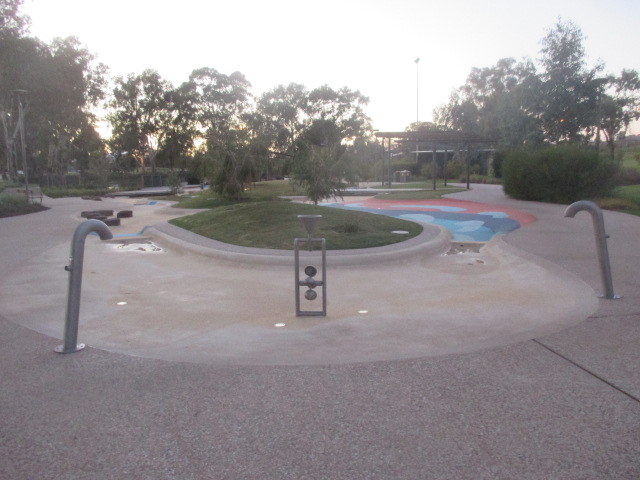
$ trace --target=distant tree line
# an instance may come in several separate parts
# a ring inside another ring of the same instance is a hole
[[[640,117],[640,78],[637,71],[625,69],[618,75],[604,73],[604,64],[588,67],[583,43],[585,38],[580,28],[573,23],[559,19],[556,24],[541,41],[540,57],[537,64],[529,59],[518,61],[512,58],[501,59],[493,67],[473,68],[465,84],[453,91],[448,102],[434,112],[435,123],[447,128],[473,133],[495,139],[501,148],[507,149],[563,143],[584,144],[591,142],[599,149],[601,138],[605,140],[610,156],[614,158],[615,140],[625,134],[630,123]]]
[[[28,35],[29,19],[20,13],[23,0],[0,0],[0,173],[15,180],[22,169],[24,158],[31,178],[65,174],[72,170],[104,179],[129,172],[165,170],[186,172],[193,181],[209,181],[219,194],[234,198],[240,197],[248,181],[289,176],[303,186],[314,202],[340,192],[347,182],[375,177],[374,160],[381,159],[382,149],[372,136],[371,122],[364,110],[369,98],[347,87],[335,89],[325,85],[310,90],[299,84],[280,85],[254,98],[250,83],[241,72],[226,74],[209,67],[197,68],[179,85],[173,85],[153,69],[109,80],[108,71],[74,36],[47,44]],[[412,128],[454,129],[496,139],[502,149],[564,142],[581,143],[605,141],[613,156],[616,138],[623,134],[631,121],[640,117],[639,102],[640,80],[636,71],[624,69],[620,75],[602,75],[604,66],[586,67],[582,32],[573,23],[559,21],[543,40],[539,66],[528,60],[501,59],[494,67],[473,69],[465,84],[454,91],[448,103],[436,110],[434,124],[408,126]],[[103,140],[98,133],[96,111],[104,110],[111,129],[111,137]]]
[[[64,174],[70,169],[105,177],[105,173],[150,170],[153,174],[157,168],[188,170],[199,181],[210,181],[219,194],[237,198],[249,181],[292,174],[302,185],[310,188],[310,179],[314,184],[312,196],[315,200],[339,191],[353,176],[353,170],[344,166],[356,164],[372,142],[370,120],[364,111],[369,98],[346,87],[336,90],[326,85],[310,90],[299,84],[280,85],[256,98],[250,92],[251,84],[240,71],[226,75],[210,67],[196,68],[182,84],[174,86],[153,69],[113,79],[112,88],[108,88],[107,67],[99,63],[76,38],[56,39],[49,45],[27,35],[29,20],[19,12],[23,0],[0,0],[0,117],[4,134],[0,171],[14,179],[22,168],[22,133],[29,167],[33,177]],[[104,108],[112,131],[110,139],[102,139],[96,129],[97,119],[94,113],[99,107]],[[296,162],[308,165],[310,161],[324,165],[311,179],[305,168],[293,167]]]

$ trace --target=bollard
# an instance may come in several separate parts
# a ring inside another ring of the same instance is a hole
[[[586,210],[591,214],[596,241],[597,251],[604,291],[604,298],[609,299],[614,299],[621,298],[614,294],[607,243],[608,236],[605,231],[603,215],[599,206],[593,202],[585,200],[581,200],[569,205],[565,211],[564,216],[572,219],[580,210]]]
[[[70,264],[64,268],[70,273],[69,280],[68,296],[65,325],[64,330],[64,344],[59,346],[55,347],[54,351],[58,353],[72,353],[83,349],[86,345],[77,343],[81,289],[84,249],[84,245],[86,237],[89,233],[95,232],[99,235],[101,240],[107,240],[113,238],[113,234],[107,225],[102,221],[91,219],[80,224],[76,229],[73,236],[71,245]]]

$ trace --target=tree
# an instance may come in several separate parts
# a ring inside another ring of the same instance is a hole
[[[189,78],[189,85],[192,91],[195,106],[200,127],[208,142],[224,145],[230,132],[241,127],[242,123],[242,114],[247,109],[250,96],[248,89],[251,85],[241,72],[235,72],[230,75],[223,74],[212,68],[205,67],[193,71]]]
[[[196,139],[198,135],[197,126],[197,111],[191,87],[187,81],[176,89],[166,93],[165,98],[166,102],[166,118],[164,142],[159,148],[158,159],[164,162],[173,172],[176,162],[182,161],[184,165],[188,156],[193,153]]]
[[[305,190],[307,197],[317,205],[320,200],[334,196],[341,196],[343,190],[346,186],[345,180],[351,179],[352,174],[347,158],[344,154],[346,149],[340,142],[341,132],[339,127],[331,120],[318,119],[311,124],[299,141],[292,168],[293,180]]]
[[[380,175],[381,155],[384,155],[381,143],[374,137],[369,137],[363,136],[355,139],[353,143],[345,145],[346,149],[345,154],[345,163],[349,165],[350,173],[352,172],[354,177],[354,181],[369,181]]]
[[[30,22],[29,18],[21,13],[20,10],[24,2],[23,0],[0,0],[0,37],[12,36],[13,37],[20,37],[25,34]]]
[[[50,46],[32,38],[6,35],[0,37],[0,118],[7,133],[4,137],[4,154],[8,171],[12,174],[11,157],[15,151],[18,114],[18,101],[22,103],[24,114],[23,120],[27,156],[30,170],[64,173],[69,163],[79,154],[85,154],[99,147],[95,141],[97,137],[94,126],[95,119],[90,110],[103,96],[106,66],[96,63],[95,58],[75,37],[54,40]]]
[[[615,158],[615,141],[619,136],[624,134],[632,121],[640,118],[640,78],[636,70],[623,70],[619,77],[611,76],[607,79],[608,87],[607,92],[602,94],[598,107],[601,129],[604,135],[611,159]]]
[[[201,134],[206,138],[207,156],[214,164],[213,187],[219,194],[232,198],[238,198],[246,182],[251,181],[255,175],[254,160],[251,149],[252,134],[248,131],[244,113],[248,108],[250,96],[248,89],[250,84],[241,72],[235,72],[230,75],[223,74],[212,68],[201,68],[193,71],[189,78],[188,87],[191,91],[195,113]]]
[[[474,134],[498,140],[499,146],[512,148],[539,142],[540,136],[540,128],[536,120],[539,83],[534,66],[529,60],[518,63],[512,58],[503,58],[495,66],[486,68],[473,68],[464,85],[453,92],[448,104],[436,110],[434,117],[437,123],[451,129]]]
[[[554,144],[561,141],[578,142],[585,138],[584,132],[597,122],[596,117],[598,93],[597,84],[593,81],[603,67],[599,65],[591,69],[587,69],[583,44],[584,36],[579,27],[570,21],[564,23],[560,18],[554,28],[543,37],[540,62],[543,68],[542,75],[540,116],[547,139]]]
[[[263,177],[268,178],[286,174],[290,166],[290,161],[295,151],[296,142],[305,128],[305,124],[308,96],[308,92],[304,85],[292,83],[286,86],[281,85],[265,93],[258,98],[254,110],[245,116],[245,122],[254,135],[253,141],[255,150],[260,152],[258,158],[263,164]]]
[[[358,91],[352,91],[346,87],[336,91],[326,85],[315,89],[309,93],[306,110],[306,126],[297,142],[292,168],[292,179],[304,188],[309,198],[316,204],[322,199],[334,196],[340,196],[347,182],[354,179],[348,156],[345,156],[346,145],[355,142],[357,138],[370,134],[371,130],[370,121],[364,112],[363,107],[368,104],[368,99]]]
[[[33,93],[28,94],[32,106],[36,101],[42,109],[41,116],[37,120],[43,123],[49,137],[48,146],[47,167],[54,170],[65,171],[68,163],[80,156],[86,157],[91,151],[103,149],[103,145],[95,129],[95,117],[91,111],[104,97],[106,67],[102,64],[95,64],[95,58],[80,42],[75,36],[62,39],[54,39],[50,48],[51,56],[45,64],[44,77],[39,79],[45,88],[40,88],[41,84],[35,86]]]
[[[353,91],[348,88],[344,87],[337,91],[325,85],[311,91],[308,96],[306,111],[309,126],[314,124],[315,120],[327,120],[332,122],[337,129],[341,141],[347,139],[352,140],[371,131],[370,119],[364,112],[364,107],[369,104],[369,99],[358,91]]]
[[[116,78],[116,85],[113,91],[113,98],[109,104],[113,111],[109,114],[108,119],[112,126],[111,148],[115,150],[128,151],[138,162],[143,168],[146,158],[155,171],[155,160],[158,150],[163,147],[170,130],[171,118],[170,98],[173,87],[168,81],[162,79],[156,70],[146,70],[139,76],[131,74],[125,79],[121,77]]]
[[[304,129],[308,98],[308,93],[305,87],[300,84],[292,83],[286,86],[281,85],[263,94],[257,101],[255,111],[257,119],[256,127],[261,128],[264,135],[271,139],[270,148],[280,153],[291,154],[296,140]]]

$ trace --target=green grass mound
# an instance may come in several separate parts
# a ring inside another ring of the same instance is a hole
[[[293,250],[293,238],[306,237],[306,232],[297,216],[305,214],[322,215],[322,219],[318,222],[314,236],[326,238],[327,248],[333,250],[367,248],[387,245],[400,242],[419,235],[423,227],[415,223],[381,215],[290,202],[283,200],[259,200],[219,205],[207,211],[172,220],[172,224],[203,236],[227,243],[241,246],[263,248]],[[393,234],[394,229],[408,231],[407,235]],[[216,203],[215,199],[208,202]]]

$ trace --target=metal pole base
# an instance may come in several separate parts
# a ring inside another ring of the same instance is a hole
[[[64,345],[60,345],[54,348],[55,353],[73,353],[84,349],[86,345],[81,343],[76,345],[76,347],[69,350],[65,350],[65,346]]]

